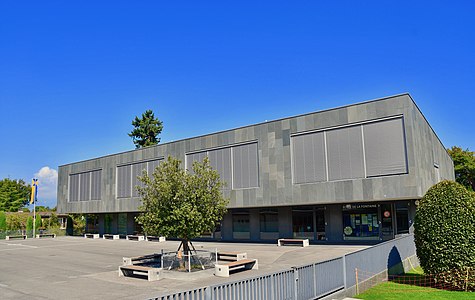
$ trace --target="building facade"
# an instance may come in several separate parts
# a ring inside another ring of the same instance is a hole
[[[230,241],[272,241],[284,237],[305,237],[314,242],[366,242],[386,240],[411,231],[417,202],[432,185],[443,179],[454,179],[453,163],[442,144],[408,93],[366,102],[253,125],[64,165],[59,167],[58,190],[58,212],[63,213],[85,213],[97,215],[88,225],[88,230],[104,233],[128,234],[142,231],[134,221],[140,202],[135,186],[139,184],[137,177],[145,169],[150,173],[168,156],[179,157],[185,169],[190,169],[192,162],[208,156],[211,164],[227,184],[223,191],[230,200],[228,212],[214,233],[204,234],[208,238]]]

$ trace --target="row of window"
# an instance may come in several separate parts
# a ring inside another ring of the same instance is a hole
[[[308,183],[359,178],[407,173],[403,118],[399,117],[375,122],[309,133],[295,135],[291,137],[292,151],[292,176],[294,184]],[[192,162],[202,161],[205,157],[209,158],[210,164],[219,174],[221,179],[226,183],[225,189],[235,189],[254,188],[259,186],[258,149],[257,142],[186,154],[185,168],[192,173]],[[117,167],[117,198],[139,197],[136,186],[142,186],[137,177],[142,175],[144,169],[150,175],[163,159],[149,161],[124,165]],[[101,170],[70,175],[70,201],[101,200]]]
[[[69,190],[69,201],[72,202],[82,201],[99,200],[101,199],[101,184],[102,170],[97,170],[75,174],[70,175]]]
[[[201,161],[207,156],[209,160],[211,167],[219,173],[220,177],[226,184],[226,189],[234,189],[253,188],[259,186],[258,165],[258,151],[257,142],[254,143],[246,144],[223,148],[189,154],[186,155],[186,168],[188,171],[192,171],[192,164],[196,161]]]
[[[292,150],[293,182],[296,184],[380,176],[407,173],[405,143],[402,117],[364,124],[292,136]]]

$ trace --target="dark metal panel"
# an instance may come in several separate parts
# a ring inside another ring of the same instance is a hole
[[[365,150],[366,168],[367,176],[375,176],[396,174],[407,173],[406,157],[406,151],[402,118],[397,118],[363,125]]]
[[[359,178],[364,177],[363,148],[361,130],[361,126],[351,126],[327,131],[326,135],[328,159],[328,170],[329,180],[337,180]]]

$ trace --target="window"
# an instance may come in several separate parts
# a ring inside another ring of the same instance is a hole
[[[69,182],[69,202],[85,201],[96,200],[101,200],[101,182],[102,170],[96,170],[94,171],[85,172],[77,174],[71,174]]]
[[[232,147],[233,157],[233,188],[236,189],[258,187],[258,158],[257,143],[251,143],[253,144],[248,144]]]
[[[278,214],[277,209],[266,209],[260,211],[260,231],[263,232],[277,232],[279,231]]]
[[[292,214],[293,238],[307,238],[313,241],[314,237],[314,228],[313,213],[313,209],[309,208],[303,208],[299,209],[293,209]]]
[[[90,199],[90,177],[90,172],[86,172],[88,173],[81,173],[80,176],[79,200],[82,201],[89,201]]]
[[[123,165],[125,166],[121,166],[117,167],[117,198],[130,198],[131,196],[131,166],[133,165]]]
[[[364,177],[363,150],[361,130],[361,126],[354,126],[350,127],[342,128],[331,130],[326,133],[327,138],[328,170],[329,180],[340,180],[345,179],[360,178]]]
[[[245,144],[222,148],[203,151],[194,153],[186,154],[186,167],[187,171],[192,173],[192,166],[195,161],[202,162],[206,156],[209,158],[210,166],[218,172],[220,176],[220,179],[226,183],[225,190],[232,189],[254,188],[259,186],[258,165],[258,151],[257,142],[253,143]]]
[[[208,153],[205,151],[202,152],[200,152],[186,155],[186,168],[188,172],[192,173],[193,171],[193,162],[198,161],[198,162],[202,162]]]
[[[155,170],[160,164],[163,159],[157,159],[150,161],[142,162],[120,166],[117,167],[117,198],[122,198],[139,197],[138,190],[137,192],[136,186],[143,186],[142,182],[138,178],[138,176],[142,176],[145,169],[150,177]]]
[[[221,181],[224,181],[226,184],[225,189],[231,189],[231,182],[232,184],[231,175],[231,148],[225,148],[221,149],[212,150],[208,151],[208,155],[211,167],[219,173]]]
[[[232,214],[233,224],[233,238],[236,239],[250,239],[250,217],[248,212],[236,212]]]
[[[101,193],[102,191],[101,186],[102,170],[97,170],[92,172],[91,173],[91,200],[100,200],[101,198]]]
[[[160,160],[156,160],[148,161],[147,164],[147,172],[149,176],[153,176],[152,175],[157,167],[159,166],[162,160],[163,159],[158,159]]]
[[[397,234],[402,234],[409,233],[409,203],[407,202],[398,202],[395,204],[396,210],[396,226]]]
[[[300,134],[292,136],[292,175],[294,184],[300,184],[318,182],[361,178],[377,176],[392,175],[407,173],[404,129],[402,116],[358,125],[352,125],[310,133]]]
[[[366,167],[367,177],[376,176],[407,173],[405,145],[402,118],[398,118],[396,119],[386,120],[363,125],[365,152]]]
[[[72,174],[74,175],[70,175],[69,188],[69,201],[72,202],[77,202],[79,199],[79,184],[80,174]]]
[[[142,162],[144,163],[137,163],[132,165],[132,183],[133,181],[132,188],[132,196],[135,197],[139,197],[139,195],[138,191],[136,187],[138,186],[143,187],[143,183],[138,179],[138,177],[143,175],[143,170],[147,171],[147,162]]]
[[[324,133],[322,132],[308,134],[295,136],[292,140],[292,153],[294,165],[293,167],[294,181],[295,184],[303,183],[307,183],[325,181],[327,180],[326,173],[326,159],[325,152]]]

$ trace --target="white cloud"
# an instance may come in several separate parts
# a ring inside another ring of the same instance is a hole
[[[46,166],[40,169],[35,175],[38,180],[38,200],[37,205],[47,206],[52,207],[56,206],[57,189],[58,173],[55,169],[51,169],[50,167]]]

